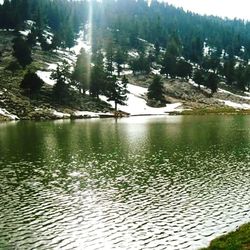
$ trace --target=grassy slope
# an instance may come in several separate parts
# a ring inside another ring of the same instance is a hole
[[[209,247],[201,250],[250,250],[250,223],[240,227],[239,229],[226,235],[220,237],[212,241]]]
[[[224,84],[220,83],[219,87],[228,91],[236,95],[220,92],[216,93],[210,98],[210,91],[206,89],[199,88],[191,85],[186,80],[176,79],[168,79],[162,78],[164,85],[165,91],[165,95],[167,103],[181,102],[183,104],[183,108],[187,110],[181,113],[184,115],[194,115],[217,114],[250,114],[250,110],[238,110],[232,107],[226,106],[218,100],[229,100],[236,103],[246,103],[250,105],[250,100],[247,100],[240,97],[245,95],[243,91],[238,91],[235,87],[231,86],[227,86]],[[128,78],[130,82],[136,85],[147,87],[149,86],[153,79],[152,75],[147,76],[129,76]],[[172,114],[179,114],[178,112]]]

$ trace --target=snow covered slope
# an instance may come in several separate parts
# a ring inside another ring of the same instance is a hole
[[[170,104],[166,105],[166,107],[159,108],[155,108],[151,107],[146,104],[146,100],[144,98],[147,92],[147,88],[142,87],[130,84],[127,85],[129,91],[128,96],[127,105],[125,106],[118,105],[118,110],[128,113],[133,116],[146,115],[163,115],[170,112],[176,111],[180,111],[183,109],[180,109],[182,105],[182,103],[178,103]],[[107,101],[106,97],[102,96],[101,99],[105,101]],[[114,102],[109,102],[110,103],[114,108]]]
[[[19,116],[18,118],[17,116],[12,114],[5,109],[1,108],[0,109],[0,115],[1,115],[8,118],[8,119],[13,120],[19,120]]]
[[[85,49],[85,51],[90,52],[91,48],[87,41],[84,40],[84,34],[82,30],[78,35],[78,39],[76,40],[76,44],[69,50],[58,49],[56,52],[61,56],[62,60],[66,60],[69,64],[73,65],[76,61],[77,59],[77,55],[80,53],[81,49]],[[53,70],[56,70],[57,66],[57,64],[55,63],[48,63],[47,69],[45,70],[39,70],[36,72],[39,77],[47,84],[52,86],[55,85],[56,82],[50,78]],[[57,63],[60,64],[60,63],[61,62]]]

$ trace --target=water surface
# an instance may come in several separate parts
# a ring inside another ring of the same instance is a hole
[[[72,121],[1,123],[0,129],[0,249],[107,249],[144,249],[198,249],[206,245],[215,237],[229,231],[250,220],[250,116],[184,116],[176,117],[138,117],[121,119],[116,121],[112,119]]]

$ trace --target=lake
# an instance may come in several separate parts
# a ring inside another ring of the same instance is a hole
[[[240,225],[250,221],[250,116],[179,116],[133,117],[116,120],[112,119],[102,119],[44,122],[22,122],[0,123],[0,249],[82,249],[86,250],[99,249],[126,249],[130,250],[149,249],[198,249],[207,245],[213,238],[235,229]]]

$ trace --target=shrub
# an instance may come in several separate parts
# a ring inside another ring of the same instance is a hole
[[[27,71],[27,73],[25,74],[23,79],[20,85],[20,87],[31,94],[37,93],[39,92],[41,88],[44,84],[43,80],[38,77],[36,73],[31,71]]]

